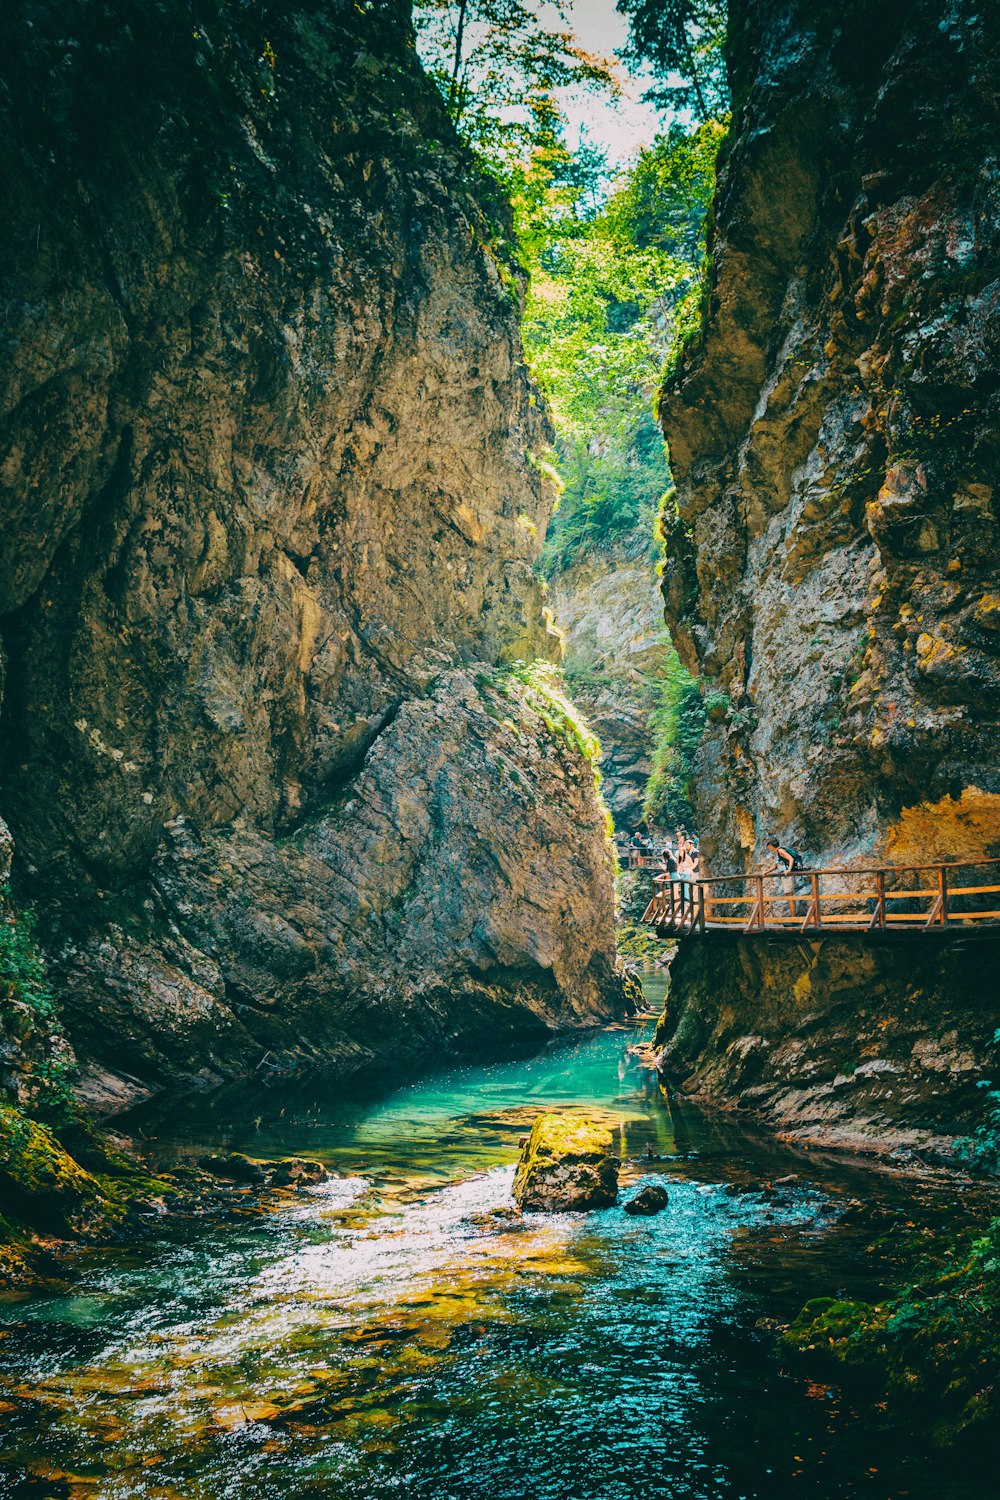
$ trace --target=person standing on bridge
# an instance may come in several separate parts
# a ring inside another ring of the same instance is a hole
[[[774,863],[766,873],[788,874],[790,878],[789,893],[789,912],[793,919],[798,917],[797,905],[795,901],[796,879],[795,872],[801,870],[804,864],[802,855],[794,847],[780,843],[776,837],[772,836],[767,839],[767,846],[774,856]]]

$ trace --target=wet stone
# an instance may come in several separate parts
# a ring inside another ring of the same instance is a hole
[[[292,1157],[279,1161],[275,1166],[271,1180],[273,1186],[284,1187],[307,1187],[321,1184],[329,1180],[329,1173],[323,1164],[317,1161]]]
[[[624,1210],[627,1214],[635,1216],[651,1216],[657,1214],[667,1207],[668,1201],[668,1195],[666,1190],[662,1185],[652,1184],[643,1188],[630,1200],[624,1204]]]
[[[234,1152],[226,1154],[211,1154],[199,1158],[198,1163],[200,1167],[214,1176],[253,1186],[263,1186],[266,1181],[266,1174],[262,1164],[241,1153]]]
[[[583,1211],[611,1206],[617,1201],[619,1158],[614,1152],[614,1137],[607,1125],[573,1115],[552,1113],[538,1117],[522,1151],[513,1186],[515,1200],[523,1210],[549,1212]]]

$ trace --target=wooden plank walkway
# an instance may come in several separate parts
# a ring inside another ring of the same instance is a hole
[[[908,935],[984,934],[1000,929],[1000,859],[907,866],[806,869],[784,874],[748,874],[671,880],[665,873],[654,877],[654,894],[642,918],[664,938],[725,932],[750,935],[762,933],[792,937],[820,933],[848,933]]]

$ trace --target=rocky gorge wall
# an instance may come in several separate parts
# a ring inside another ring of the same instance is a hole
[[[720,170],[705,326],[662,404],[678,498],[664,582],[669,627],[684,662],[729,703],[704,741],[694,790],[708,872],[760,867],[771,830],[819,865],[975,859],[1000,855],[1000,599],[997,476],[1000,451],[1000,81],[997,70],[1000,20],[995,7],[927,0],[881,5],[745,0],[732,6],[731,55],[734,113],[730,150]],[[995,942],[957,952],[904,944],[878,949],[841,937],[816,945],[686,944],[677,962],[672,1010],[659,1036],[664,1066],[691,1086],[754,1103],[798,1129],[825,1122],[831,1133],[961,1129],[997,1023]]]
[[[107,1109],[172,1080],[222,1077],[276,1061],[317,1060],[342,1067],[448,1049],[476,1037],[590,1022],[617,1008],[610,855],[590,767],[553,685],[514,664],[559,654],[533,567],[553,499],[532,458],[551,438],[518,342],[521,278],[507,251],[504,208],[477,179],[413,53],[406,6],[306,0],[279,7],[172,0],[67,8],[44,0],[19,0],[4,12],[0,118],[9,191],[2,225],[0,629],[0,809],[15,839],[14,894],[37,905],[54,987],[81,1063],[84,1096]]]
[[[632,832],[641,822],[646,784],[653,768],[654,733],[649,718],[658,701],[657,680],[662,671],[666,642],[658,578],[644,537],[625,545],[594,548],[586,558],[555,572],[549,581],[549,603],[565,637],[563,670],[574,701],[585,714],[601,744],[600,768],[603,794],[619,831]]]

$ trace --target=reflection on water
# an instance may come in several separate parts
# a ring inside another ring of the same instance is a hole
[[[877,1411],[853,1412],[839,1393],[780,1370],[759,1319],[788,1316],[831,1284],[868,1291],[876,1271],[836,1212],[843,1195],[903,1192],[871,1173],[779,1147],[728,1120],[670,1104],[626,1051],[637,1034],[616,1030],[548,1047],[532,1059],[462,1068],[376,1095],[332,1096],[322,1081],[250,1094],[235,1089],[140,1116],[152,1148],[165,1159],[220,1145],[265,1157],[299,1153],[324,1160],[338,1176],[270,1218],[166,1232],[159,1243],[87,1258],[71,1295],[7,1303],[0,1353],[1,1494],[128,1500],[252,1500],[413,1496],[425,1500],[637,1500],[642,1497],[981,1495],[927,1459],[919,1434],[895,1431]],[[603,1115],[618,1131],[628,1186],[667,1179],[669,1208],[655,1219],[631,1219],[618,1208],[581,1216],[516,1216],[509,1190],[518,1140],[539,1108],[554,1105]],[[790,1172],[799,1178],[776,1196],[764,1184]]]

